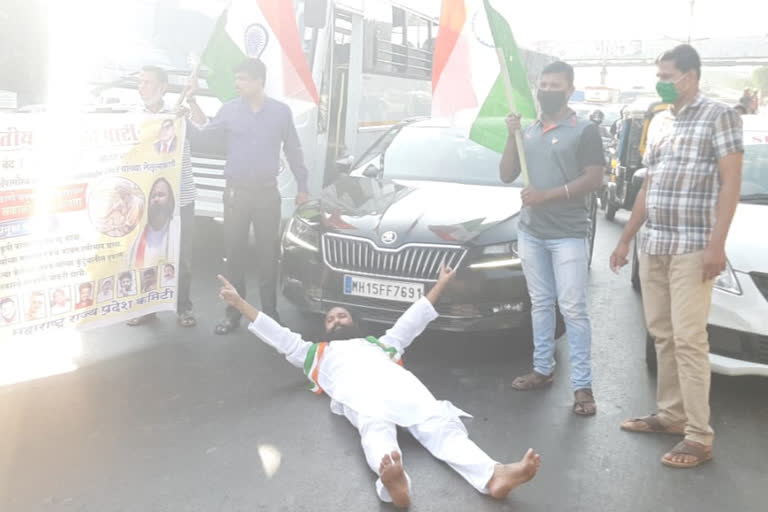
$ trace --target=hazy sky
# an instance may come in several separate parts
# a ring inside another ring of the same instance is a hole
[[[517,39],[522,42],[553,39],[576,40],[625,39],[656,39],[665,36],[680,39],[687,39],[689,28],[690,0],[551,0],[524,2],[513,0],[492,0],[494,4],[507,15]],[[754,0],[695,0],[692,37],[728,37],[761,36],[768,34],[768,3]],[[516,15],[516,5],[525,5],[524,11]]]

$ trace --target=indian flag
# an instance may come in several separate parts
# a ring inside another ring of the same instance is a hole
[[[224,102],[237,97],[234,78],[234,68],[247,58],[260,58],[267,68],[266,93],[273,97],[283,99],[297,99],[318,103],[318,96],[308,63],[304,54],[292,2],[268,0],[233,0],[229,8],[225,10],[218,20],[214,31],[202,56],[202,61],[210,70],[207,82],[211,91]]]
[[[521,114],[525,121],[536,118],[536,108],[522,60],[508,22],[492,5],[490,0],[443,0],[439,31],[434,54],[432,85],[432,116],[438,118],[451,118],[454,125],[466,130],[468,136],[480,144],[498,152],[503,152],[507,138],[507,131],[504,120],[511,111]],[[508,99],[507,85],[511,89],[511,103]],[[506,64],[506,75],[501,65],[501,60]]]

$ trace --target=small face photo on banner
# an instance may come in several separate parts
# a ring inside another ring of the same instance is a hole
[[[157,270],[155,267],[152,267],[141,270],[141,292],[146,293],[157,289]]]
[[[58,315],[70,312],[72,309],[72,304],[69,287],[58,287],[50,290],[50,311],[51,315]]]
[[[46,316],[46,293],[40,290],[31,292],[26,298],[25,303],[25,321],[43,320]]]
[[[170,287],[175,286],[176,274],[176,269],[174,265],[170,263],[165,263],[162,268],[161,281],[161,287]]]
[[[93,298],[94,294],[94,282],[85,282],[76,286],[75,289],[77,301],[75,308],[80,309],[87,308],[92,306],[94,302]]]
[[[0,300],[0,327],[10,325],[16,323],[18,319],[18,315],[19,311],[18,302],[16,297],[2,297]]]
[[[97,298],[97,303],[100,303],[112,300],[114,298],[114,294],[115,280],[113,276],[109,276],[100,280],[99,284],[99,288]]]
[[[133,272],[129,271],[126,271],[119,274],[118,279],[118,297],[122,298],[125,297],[133,296],[137,294],[136,282],[135,277]]]
[[[171,153],[176,151],[177,143],[177,139],[173,120],[167,118],[162,124],[158,134],[157,140],[154,145],[155,151],[159,153]]]

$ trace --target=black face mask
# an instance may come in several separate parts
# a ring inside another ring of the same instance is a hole
[[[566,104],[567,100],[565,91],[555,91],[539,90],[537,93],[537,98],[541,107],[542,112],[547,115],[553,115],[559,112]]]
[[[358,324],[357,323],[347,326],[341,326],[333,330],[326,335],[332,340],[344,340],[364,338],[365,334]]]

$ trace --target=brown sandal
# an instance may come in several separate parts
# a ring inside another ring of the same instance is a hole
[[[157,314],[151,313],[146,315],[145,315],[131,319],[126,322],[126,325],[133,327],[145,324],[155,319]]]
[[[669,452],[662,457],[661,462],[668,467],[685,469],[696,467],[712,459],[712,448],[697,442],[684,440],[679,443]],[[676,462],[668,459],[668,457],[672,458],[679,455],[686,455],[696,458],[690,462]]]
[[[684,427],[668,426],[663,425],[656,414],[652,414],[644,417],[632,418],[624,421],[620,427],[623,430],[632,432],[655,433],[659,433],[673,435],[684,435]]]
[[[597,407],[592,390],[587,388],[575,391],[574,396],[573,412],[578,415],[583,416],[592,416],[596,414]]]
[[[530,374],[518,377],[513,381],[511,385],[514,389],[524,391],[536,389],[548,386],[552,384],[554,380],[554,375],[552,374],[548,376],[543,375],[533,370]]]

